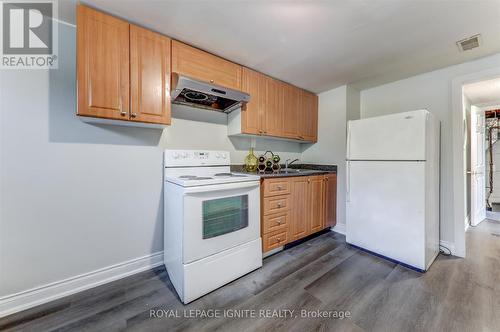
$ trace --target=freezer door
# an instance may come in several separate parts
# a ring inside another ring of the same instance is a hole
[[[348,166],[348,178],[346,239],[349,243],[420,269],[425,271],[425,162],[349,161]]]
[[[348,136],[347,159],[352,160],[426,160],[426,154],[425,150],[426,144],[426,121],[430,114],[425,110],[406,112],[377,117],[363,119],[359,120],[349,121],[348,128]]]

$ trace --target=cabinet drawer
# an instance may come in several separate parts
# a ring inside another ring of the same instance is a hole
[[[284,245],[287,243],[287,232],[285,231],[277,231],[272,233],[264,234],[263,237],[263,252],[266,252]]]
[[[289,224],[290,211],[285,211],[285,212],[269,215],[263,217],[262,233],[265,234],[277,231],[285,231]]]
[[[280,196],[276,196],[264,198],[263,203],[263,215],[268,215],[276,213],[278,213],[289,210],[290,206],[290,196],[288,195],[284,195]]]
[[[263,189],[264,197],[272,196],[277,195],[290,194],[290,180],[287,178],[280,178],[276,179],[265,179],[263,182]]]

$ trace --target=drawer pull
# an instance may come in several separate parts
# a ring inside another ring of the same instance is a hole
[[[277,241],[278,243],[281,242],[281,238],[277,238]]]
[[[277,225],[281,225],[282,224],[281,220],[278,220],[277,223]]]
[[[277,203],[277,207],[280,208],[282,207],[282,204],[281,203]]]
[[[280,192],[282,190],[282,186],[277,186],[277,188]]]

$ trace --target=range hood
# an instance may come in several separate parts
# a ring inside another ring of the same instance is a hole
[[[246,93],[195,79],[175,73],[172,74],[172,103],[186,105],[199,108],[227,113],[239,108],[245,104],[250,100],[250,95]]]

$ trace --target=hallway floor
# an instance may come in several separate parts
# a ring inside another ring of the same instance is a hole
[[[0,330],[47,331],[112,331],[117,330],[140,331],[263,331],[302,331],[323,330],[358,331],[500,331],[500,223],[488,220],[467,232],[467,259],[439,256],[427,273],[422,274],[355,249],[346,244],[344,236],[330,232],[265,259],[263,267],[229,284],[186,306],[180,303],[163,267],[139,274],[25,311],[0,320]],[[183,318],[185,309],[286,309],[295,310],[299,317],[258,318]],[[301,309],[350,311],[351,317],[342,319],[324,318],[299,318]],[[179,318],[150,318],[150,309],[178,310]]]

